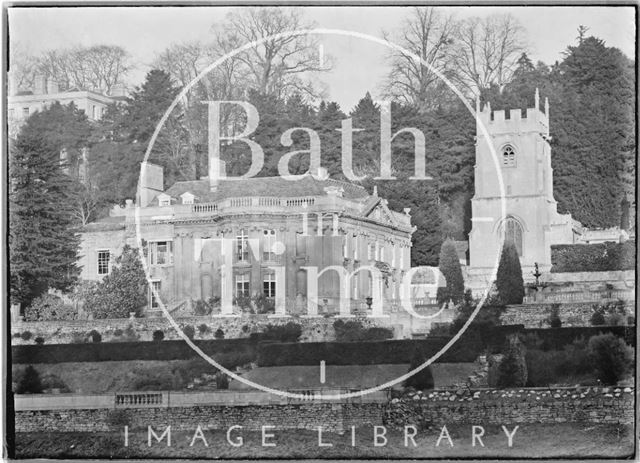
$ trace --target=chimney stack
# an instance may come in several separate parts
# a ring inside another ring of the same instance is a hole
[[[59,86],[57,81],[50,77],[47,81],[47,93],[50,94],[55,94],[59,93]]]
[[[37,95],[41,95],[46,94],[46,77],[40,74],[35,76],[34,94]]]

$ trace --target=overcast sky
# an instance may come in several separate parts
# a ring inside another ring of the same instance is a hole
[[[9,8],[9,30],[11,40],[18,42],[32,54],[48,49],[66,47],[74,45],[115,44],[126,48],[133,56],[137,69],[129,78],[131,84],[140,84],[154,57],[171,43],[210,39],[212,23],[223,21],[230,8],[224,7],[75,7],[71,8]],[[532,60],[550,64],[562,58],[561,54],[568,45],[575,43],[578,25],[589,26],[589,34],[603,39],[608,46],[618,47],[631,59],[635,55],[635,19],[633,7],[451,7],[443,8],[462,18],[500,13],[510,13],[520,21],[526,30]],[[338,36],[321,38],[325,52],[334,57],[335,65],[331,73],[323,76],[331,99],[339,102],[343,109],[348,110],[370,89],[375,97],[386,70],[384,60],[386,50],[383,46],[357,38]],[[381,37],[383,30],[392,31],[398,27],[409,8],[403,7],[304,7],[305,18],[314,21],[318,27],[349,30]]]

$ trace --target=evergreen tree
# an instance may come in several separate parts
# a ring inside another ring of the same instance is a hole
[[[451,300],[456,304],[463,300],[465,291],[463,278],[457,250],[453,241],[448,239],[441,245],[439,260],[439,269],[446,280],[446,287],[438,287],[437,299],[439,304],[445,303]]]
[[[418,390],[426,390],[434,388],[434,378],[430,366],[426,367],[405,380],[404,385],[406,387],[412,387]],[[424,352],[420,349],[416,349],[412,357],[409,368],[409,372],[413,370],[426,362],[428,358]]]
[[[25,370],[22,377],[18,383],[16,393],[19,394],[37,394],[43,392],[43,386],[38,371],[30,364]]]
[[[86,295],[84,303],[96,319],[107,318],[128,318],[131,311],[139,317],[147,301],[147,290],[148,286],[144,269],[137,250],[125,244],[121,255],[116,258],[111,272]]]
[[[35,114],[28,119],[10,148],[9,175],[9,257],[11,301],[25,307],[35,298],[51,288],[66,291],[74,285],[78,278],[77,254],[79,238],[75,230],[74,210],[75,202],[74,194],[75,182],[65,171],[72,168],[78,158],[81,148],[89,143],[90,128],[84,114],[73,105],[65,106],[55,103],[48,108]],[[61,165],[61,152],[66,154],[67,162]]]
[[[504,304],[521,304],[524,297],[524,285],[520,260],[515,245],[510,241],[505,241],[501,254],[497,272],[496,285],[499,300]]]

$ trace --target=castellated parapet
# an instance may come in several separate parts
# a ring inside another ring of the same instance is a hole
[[[488,103],[481,109],[478,101],[477,105],[476,118],[477,124],[477,132],[478,138],[482,136],[481,124],[483,124],[492,135],[534,132],[549,135],[549,108],[548,99],[545,98],[545,107],[543,112],[540,108],[538,92],[536,90],[535,104],[534,108],[502,110],[492,111],[490,103]]]

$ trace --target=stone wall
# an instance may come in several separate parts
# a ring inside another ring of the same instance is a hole
[[[633,424],[634,417],[634,390],[630,388],[609,388],[577,387],[552,389],[530,388],[504,390],[492,389],[471,389],[443,390],[412,394],[386,402],[319,402],[248,405],[203,405],[199,406],[113,409],[19,410],[15,412],[16,432],[29,432],[59,430],[65,432],[97,432],[121,429],[126,424],[132,429],[144,429],[151,424],[156,430],[169,425],[175,430],[193,430],[199,425],[213,429],[225,429],[234,425],[241,425],[250,430],[257,430],[264,425],[271,425],[278,429],[315,429],[320,426],[327,430],[341,432],[352,426],[383,424],[392,427],[402,427],[409,425],[460,423],[489,424],[577,422]]]
[[[370,403],[296,403],[283,405],[211,406],[200,406],[177,408],[144,408],[128,409],[72,410],[17,411],[15,415],[16,432],[60,431],[65,432],[101,432],[113,430],[122,431],[124,424],[128,425],[130,430],[145,429],[151,425],[157,432],[169,424],[173,430],[194,431],[199,424],[204,429],[226,429],[235,425],[240,425],[247,430],[260,430],[262,426],[272,425],[277,429],[315,429],[319,426],[328,431],[341,432],[353,425],[357,426],[382,423],[384,404]]]
[[[424,394],[419,393],[400,399],[393,399],[385,411],[385,423],[390,426],[402,427],[406,424],[434,423],[443,424],[458,422],[484,424],[573,422],[616,423],[632,424],[634,420],[634,392],[632,388],[607,388],[579,387],[553,389],[531,388],[500,390],[496,389],[444,391],[436,391]]]
[[[549,328],[547,320],[553,309],[554,304],[548,303],[541,303],[539,304],[532,304],[514,305],[508,306],[501,316],[501,321],[503,325],[521,324],[528,328]],[[593,313],[593,307],[598,305],[597,303],[587,302],[581,303],[571,303],[557,304],[562,325],[564,327],[591,326],[590,319]],[[627,315],[633,315],[633,302],[629,302],[627,306]]]

